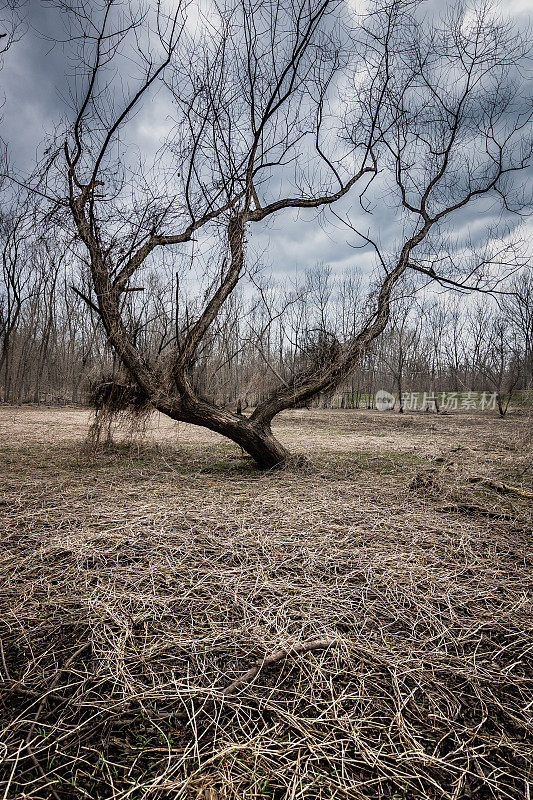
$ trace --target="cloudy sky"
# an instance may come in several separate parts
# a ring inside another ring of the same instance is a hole
[[[0,74],[1,92],[5,99],[2,111],[2,137],[8,144],[12,163],[22,172],[30,169],[46,137],[65,113],[68,106],[69,86],[73,78],[61,47],[53,47],[49,37],[64,35],[57,11],[47,0],[29,0],[24,9],[25,35],[3,56],[3,68]],[[254,247],[277,274],[291,274],[317,262],[329,263],[338,272],[355,264],[369,269],[371,256],[349,247],[349,232],[330,217],[327,225],[319,225],[314,214],[301,213],[291,217],[279,216],[262,229],[254,232]],[[157,106],[157,99],[147,113],[143,113],[132,122],[135,139],[141,147],[160,143],[165,127],[165,109]],[[501,0],[500,6],[523,30],[532,23],[533,0]],[[385,242],[395,223],[389,211],[375,207],[372,224]],[[475,217],[462,216],[459,224],[466,227],[475,223]],[[428,0],[428,8],[442,6],[441,0]],[[362,5],[353,0],[358,8]]]

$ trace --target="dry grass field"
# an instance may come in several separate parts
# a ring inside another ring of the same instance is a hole
[[[296,411],[280,416],[275,431],[294,451],[308,456],[304,466],[262,474],[230,443],[206,431],[153,418],[144,437],[93,450],[84,445],[90,414],[77,410],[1,407],[0,412],[0,671],[1,677],[0,798],[212,800],[322,799],[475,800],[531,797],[533,738],[531,563],[532,500],[471,478],[488,478],[526,489],[532,485],[531,417],[517,412],[502,420],[491,414],[398,414],[361,411]]]

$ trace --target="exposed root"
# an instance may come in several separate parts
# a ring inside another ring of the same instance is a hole
[[[477,476],[475,476],[469,479],[469,483],[481,483],[492,488],[501,493],[508,493],[517,495],[526,499],[533,499],[533,492],[524,490],[499,481],[495,481],[489,478]]]

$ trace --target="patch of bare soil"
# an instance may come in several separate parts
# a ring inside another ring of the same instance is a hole
[[[0,590],[0,797],[7,798],[138,798],[216,800],[379,798],[449,800],[530,797],[533,699],[531,577],[531,500],[471,478],[485,478],[523,490],[531,489],[531,424],[526,416],[392,414],[361,411],[297,411],[280,416],[276,433],[293,451],[308,455],[306,466],[267,473],[257,471],[235,446],[208,432],[154,417],[145,438],[91,450],[83,447],[90,416],[84,411],[0,408],[1,531]]]

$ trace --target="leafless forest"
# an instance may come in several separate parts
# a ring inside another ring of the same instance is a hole
[[[309,402],[319,406],[368,407],[376,391],[382,388],[396,395],[398,411],[402,393],[450,394],[472,391],[496,394],[503,410],[512,395],[533,387],[533,275],[525,269],[510,282],[510,293],[492,306],[484,298],[438,296],[422,299],[409,296],[395,308],[386,332],[375,342],[349,376],[330,391]],[[1,378],[2,401],[8,403],[87,404],[93,386],[118,374],[121,369],[95,313],[72,291],[73,277],[65,255],[19,230],[5,231],[4,254]],[[271,287],[246,297],[242,293],[228,304],[203,346],[198,363],[203,393],[225,408],[254,408],[281,379],[288,382],[322,331],[342,342],[352,335],[359,319],[364,296],[358,272],[335,277],[327,265],[314,265],[302,276],[301,285]],[[130,310],[131,325],[136,327],[136,340],[146,352],[157,355],[171,336],[170,323],[177,310],[164,307],[168,285],[154,274],[149,283],[149,295]]]
[[[7,800],[531,800],[533,789],[533,693],[531,567],[533,420],[533,271],[531,267],[532,84],[530,14],[520,3],[408,0],[0,0],[0,75],[2,79],[0,158],[0,799]]]

